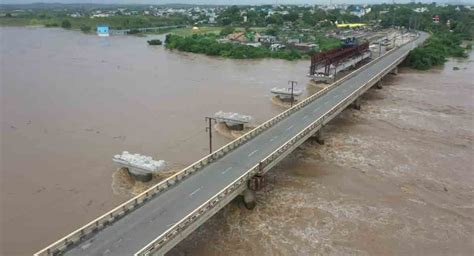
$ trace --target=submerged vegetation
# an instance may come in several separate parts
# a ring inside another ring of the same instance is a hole
[[[150,45],[162,45],[162,41],[158,39],[152,39],[154,40],[149,40],[146,42]]]
[[[293,60],[300,59],[304,56],[299,52],[295,50],[282,50],[272,51],[266,48],[232,43],[220,43],[215,39],[219,38],[213,34],[197,34],[190,36],[184,37],[172,34],[168,34],[165,41],[165,47],[172,50],[176,49],[181,51],[205,54],[211,56],[218,56],[239,59],[277,58],[280,59]]]
[[[413,68],[420,70],[427,70],[433,66],[440,65],[444,64],[447,60],[448,57],[467,57],[465,49],[460,46],[462,41],[462,37],[460,34],[449,32],[437,32],[430,37],[427,41],[424,46],[414,49],[410,54],[407,60],[408,65]]]

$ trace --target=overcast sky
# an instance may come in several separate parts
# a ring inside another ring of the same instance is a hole
[[[175,3],[198,4],[222,4],[226,5],[239,4],[311,4],[326,4],[330,3],[330,0],[0,0],[0,3],[9,4],[16,4],[40,2],[49,3],[101,3],[108,4],[112,3],[125,4],[162,4]],[[336,4],[347,3],[353,4],[357,3],[359,4],[366,3],[391,3],[393,0],[332,0],[332,3],[338,3]],[[427,3],[435,1],[435,2],[440,3],[453,2],[469,4],[474,4],[474,0],[421,0],[421,2]],[[411,0],[395,0],[396,3],[406,3],[411,2]],[[420,2],[420,0],[416,0],[416,2]]]

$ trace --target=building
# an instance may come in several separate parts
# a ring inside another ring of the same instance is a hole
[[[415,12],[419,13],[423,13],[428,11],[428,8],[426,7],[417,7],[419,8],[415,8],[414,11]]]
[[[310,43],[295,43],[297,44],[293,44],[293,47],[298,50],[305,52],[317,50],[319,50],[319,46],[318,44]]]
[[[230,41],[237,42],[242,44],[254,42],[259,42],[259,38],[261,37],[259,33],[255,33],[251,32],[248,33],[244,32],[235,32],[237,33],[233,33],[226,36],[226,39]]]
[[[272,43],[272,44],[276,42],[277,41],[277,37],[276,36],[268,35],[262,35],[258,40],[259,42],[266,43]]]
[[[97,26],[97,32],[98,36],[109,36],[109,26],[104,24],[100,24],[98,25]]]

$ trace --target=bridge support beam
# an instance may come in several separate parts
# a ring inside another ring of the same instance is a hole
[[[255,191],[252,190],[248,188],[243,192],[243,201],[246,208],[250,210],[254,209],[256,206],[256,196]]]
[[[360,110],[361,108],[361,103],[360,98],[357,98],[353,103],[353,108],[357,110]]]
[[[398,67],[395,67],[390,73],[390,74],[395,75],[399,74],[398,73]]]

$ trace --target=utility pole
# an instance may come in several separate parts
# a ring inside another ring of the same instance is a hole
[[[216,119],[212,117],[205,117],[205,121],[208,122],[208,127],[206,127],[206,132],[209,132],[209,152],[211,155],[212,151],[212,121],[216,122]]]
[[[381,54],[382,42],[380,41],[378,42],[379,48],[378,58],[379,57],[381,56]]]
[[[291,100],[290,107],[294,106],[293,105],[294,99],[294,93],[293,95],[294,89],[294,85],[297,85],[297,81],[291,80],[290,81],[289,79],[288,84],[291,84]]]

